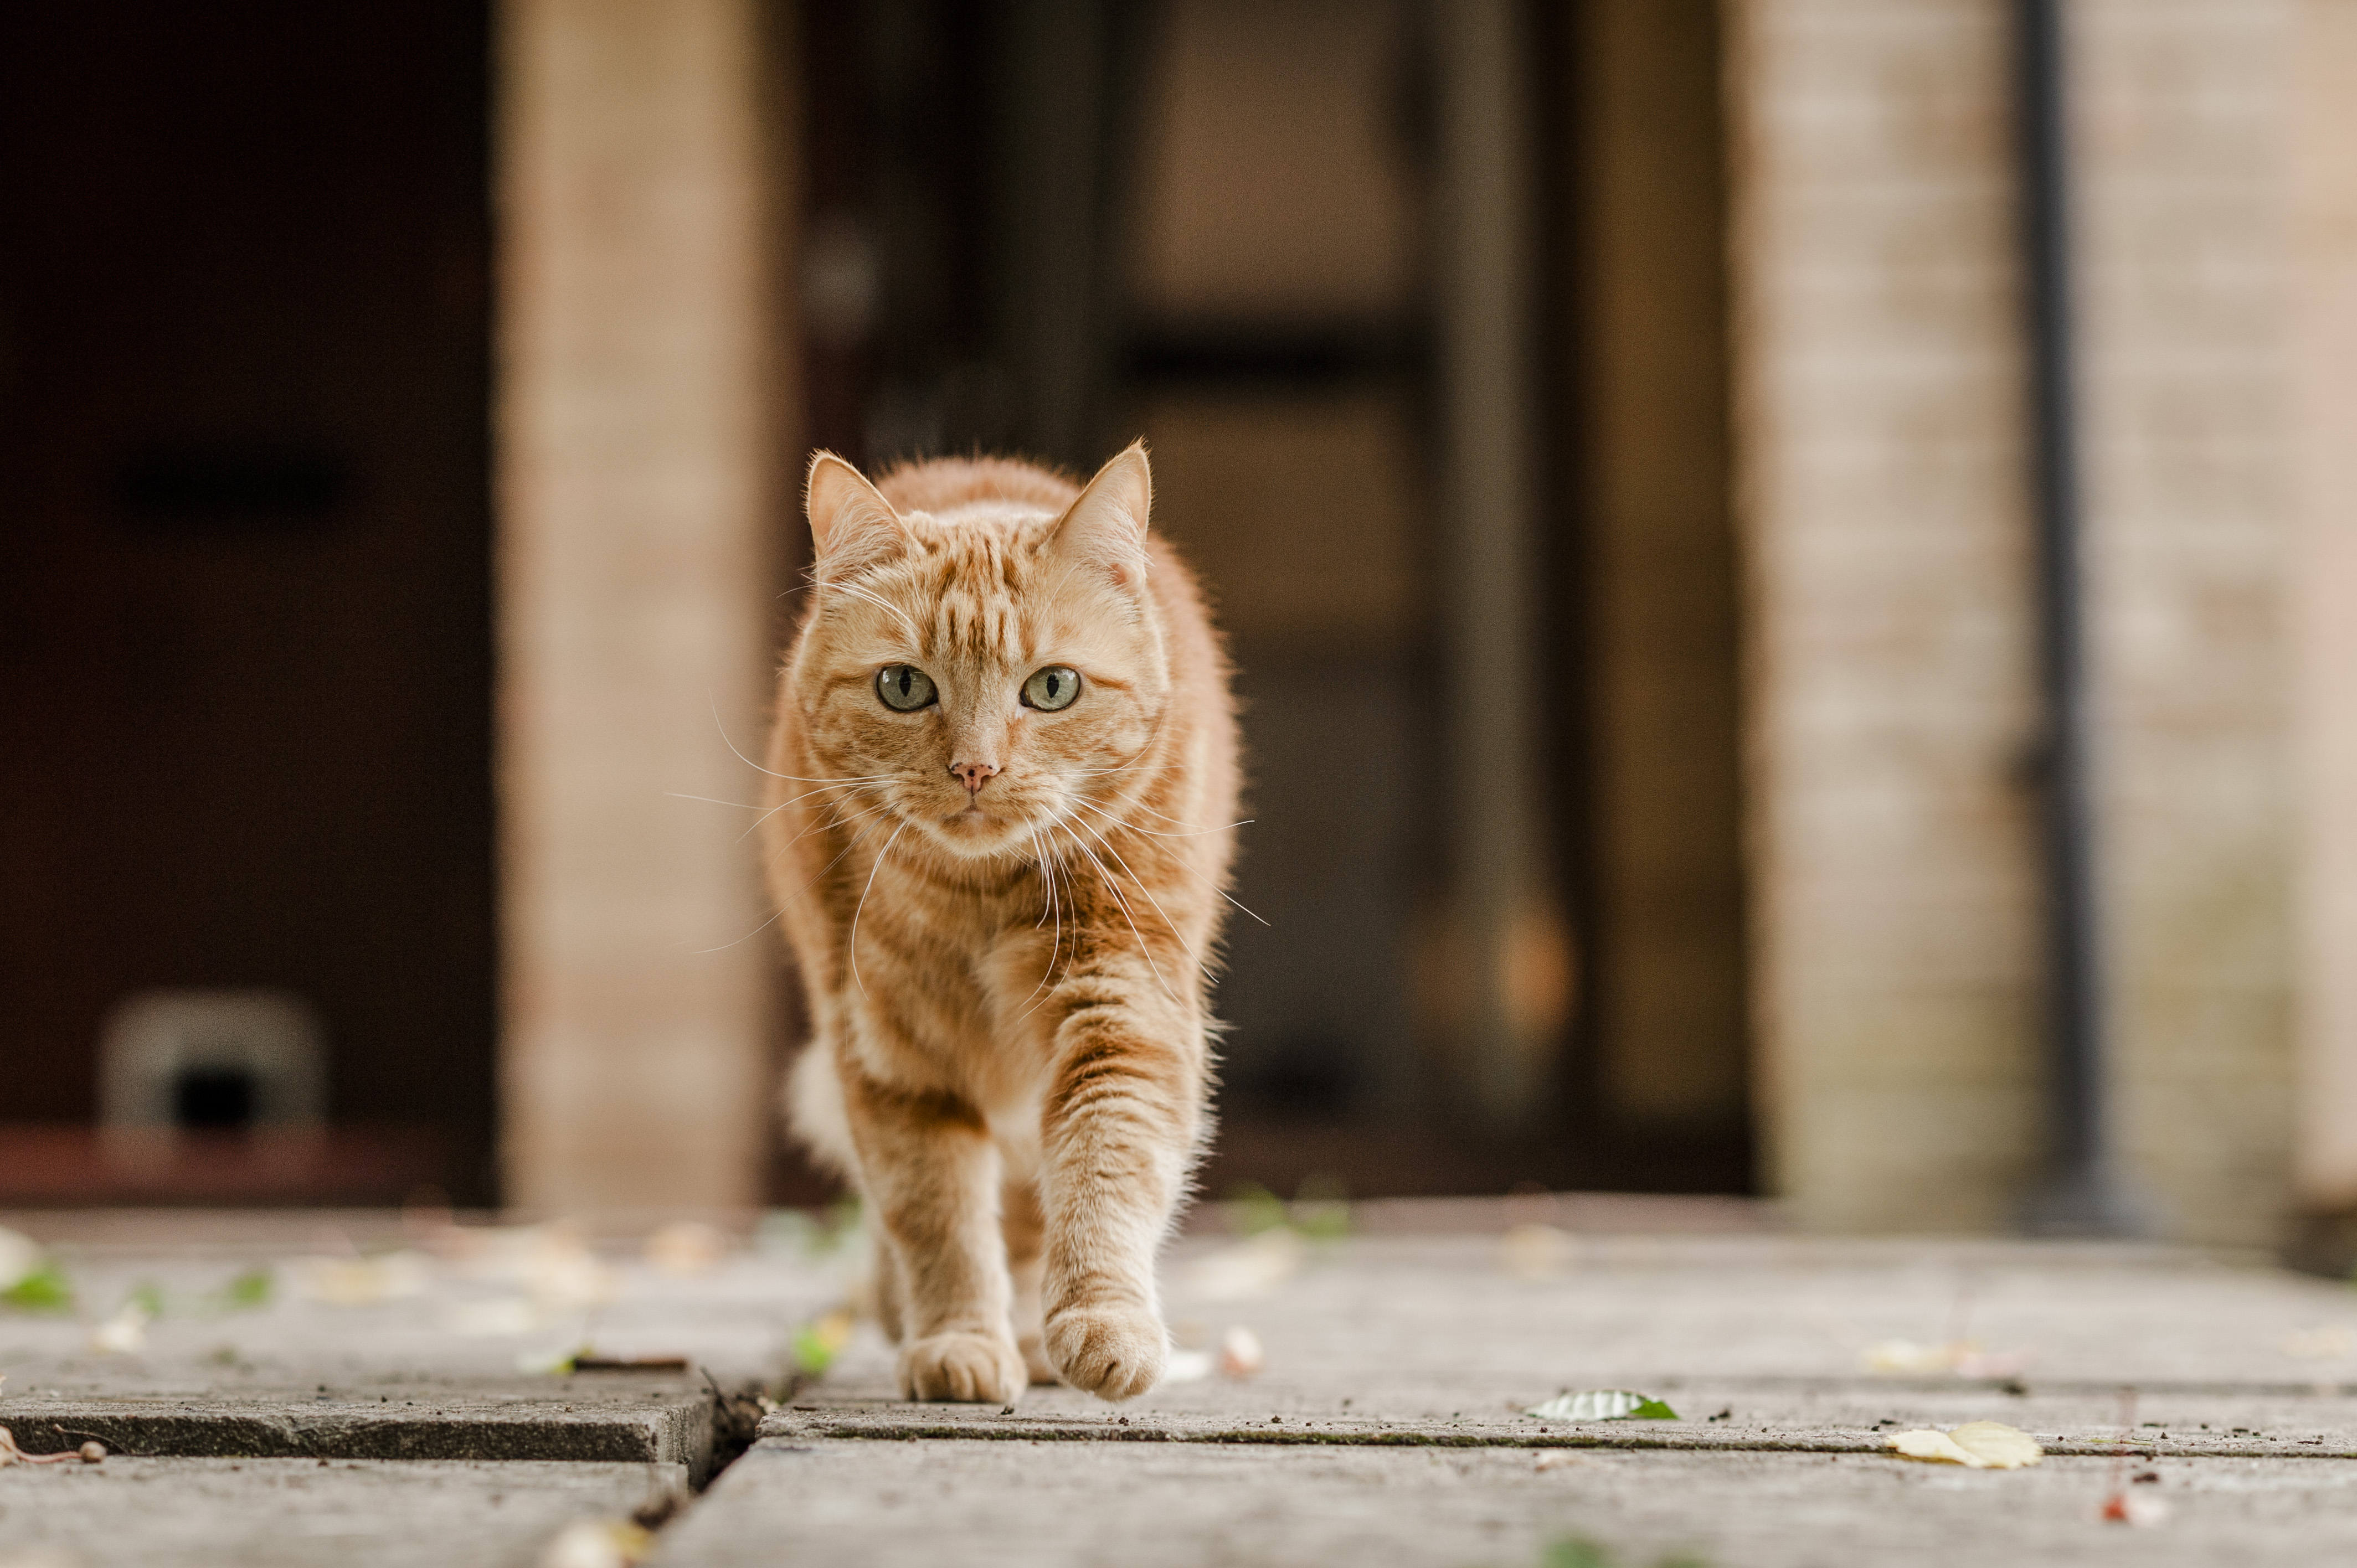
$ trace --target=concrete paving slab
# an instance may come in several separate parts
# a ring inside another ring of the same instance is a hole
[[[1539,1568],[1550,1544],[1578,1539],[1598,1544],[1611,1563],[1643,1566],[1669,1561],[1759,1568],[1922,1561],[1944,1565],[2309,1563],[2344,1560],[2357,1550],[2357,1466],[2280,1460],[2165,1460],[2127,1468],[2158,1479],[2129,1489],[2162,1500],[2169,1518],[2149,1530],[2103,1522],[2098,1510],[2126,1476],[2108,1459],[2051,1459],[2032,1470],[1979,1473],[1873,1456],[1754,1453],[1588,1454],[1550,1465],[1527,1451],[1112,1444],[770,1442],[757,1444],[663,1539],[655,1561],[665,1568],[718,1568],[784,1563],[859,1563],[865,1568],[1037,1568],[1364,1564]]]
[[[1180,1341],[1203,1348],[1244,1327],[1266,1348],[1259,1375],[1175,1382],[1119,1408],[1063,1390],[1034,1390],[1013,1409],[909,1405],[892,1398],[891,1349],[865,1326],[833,1370],[770,1417],[764,1440],[664,1537],[678,1562],[792,1561],[897,1562],[910,1530],[938,1562],[1423,1562],[1525,1563],[1559,1534],[1584,1531],[1639,1563],[1694,1545],[1721,1563],[1843,1563],[1936,1542],[1945,1562],[2088,1560],[2182,1539],[2214,1551],[2237,1527],[2329,1560],[2357,1493],[2357,1295],[2243,1257],[2143,1246],[1798,1238],[1741,1225],[1684,1230],[1631,1209],[1595,1230],[1504,1230],[1530,1204],[1373,1208],[1361,1233],[1335,1244],[1190,1235],[1171,1251],[1166,1300]],[[691,1476],[711,1442],[708,1390],[693,1372],[525,1377],[517,1360],[586,1343],[619,1356],[675,1356],[726,1382],[776,1377],[795,1327],[857,1293],[856,1252],[745,1251],[686,1278],[650,1267],[632,1244],[600,1247],[597,1298],[563,1297],[436,1257],[395,1294],[339,1306],[291,1289],[296,1254],[363,1256],[412,1244],[392,1218],[292,1220],[241,1235],[212,1216],[185,1233],[148,1218],[54,1232],[83,1297],[68,1317],[0,1314],[0,1416],[33,1448],[66,1446],[91,1431],[136,1455],[279,1455],[271,1465],[453,1459],[664,1461]],[[1879,1453],[1892,1429],[2000,1419],[2037,1434],[2057,1457],[2022,1477],[1923,1471]],[[1561,1391],[1613,1387],[1666,1396],[1685,1420],[1547,1427],[1520,1412]],[[2169,1531],[2129,1531],[2088,1519],[2115,1466],[2133,1462],[2187,1496]],[[103,1318],[141,1290],[161,1291],[167,1309],[124,1355],[92,1349]],[[282,1285],[259,1310],[217,1310],[223,1282],[260,1261]],[[422,1535],[413,1557],[372,1560],[447,1562]]]
[[[43,1568],[535,1568],[552,1538],[576,1519],[618,1519],[687,1484],[682,1466],[636,1464],[467,1463],[199,1459],[148,1460],[117,1457],[100,1465],[0,1467],[0,1568],[38,1564]]]
[[[677,1382],[614,1387],[576,1380],[580,1391],[565,1382],[526,1390],[395,1384],[383,1393],[364,1384],[315,1391],[286,1390],[92,1399],[36,1391],[0,1402],[0,1418],[28,1453],[56,1452],[95,1437],[120,1453],[145,1457],[200,1456],[358,1459],[598,1461],[678,1464],[700,1485],[714,1463],[716,1402],[710,1389]]]

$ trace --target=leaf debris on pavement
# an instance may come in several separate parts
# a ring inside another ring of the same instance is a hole
[[[830,1369],[849,1342],[856,1324],[856,1315],[847,1307],[837,1307],[802,1326],[793,1335],[790,1348],[794,1369],[809,1378],[821,1377]]]
[[[1620,1420],[1679,1420],[1677,1414],[1666,1402],[1648,1395],[1627,1390],[1601,1390],[1565,1393],[1524,1411],[1524,1414],[1540,1420],[1568,1423]]]
[[[2004,1423],[1984,1421],[1968,1423],[1944,1433],[1932,1429],[1918,1429],[1889,1434],[1886,1444],[1901,1457],[1926,1463],[1949,1463],[1977,1469],[2012,1469],[2036,1465],[2044,1457],[2043,1448],[2027,1433]]]
[[[71,1310],[74,1291],[61,1267],[37,1241],[20,1232],[0,1227],[0,1305],[28,1311],[59,1312]]]

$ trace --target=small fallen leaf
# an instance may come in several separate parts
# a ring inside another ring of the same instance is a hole
[[[255,1266],[239,1273],[203,1299],[204,1309],[209,1312],[222,1313],[258,1309],[268,1305],[274,1293],[274,1275],[268,1267]]]
[[[430,1261],[421,1252],[400,1251],[371,1257],[310,1256],[294,1260],[287,1270],[297,1295],[329,1305],[360,1306],[423,1295],[430,1285]]]
[[[2344,1324],[2333,1324],[2287,1333],[2278,1344],[2281,1353],[2290,1358],[2312,1359],[2341,1359],[2357,1351],[2357,1331]]]
[[[1570,1266],[1576,1248],[1571,1235],[1555,1227],[1535,1222],[1512,1225],[1500,1239],[1500,1262],[1505,1272],[1520,1279],[1543,1280],[1558,1276]]]
[[[1951,1463],[1972,1468],[2014,1469],[2038,1464],[2043,1459],[2043,1449],[2027,1433],[2006,1423],[1984,1421],[1966,1423],[1945,1433],[1932,1429],[1920,1429],[1890,1434],[1886,1444],[1902,1457],[1931,1463]]]
[[[1287,1228],[1271,1229],[1195,1259],[1180,1274],[1184,1292],[1197,1301],[1221,1303],[1238,1302],[1263,1297],[1298,1271],[1306,1258],[1308,1248],[1299,1234]]]
[[[30,1238],[13,1230],[0,1227],[0,1292],[7,1291],[42,1266],[46,1259],[44,1249]]]
[[[1166,1361],[1161,1380],[1163,1385],[1180,1384],[1202,1380],[1210,1377],[1214,1369],[1214,1357],[1209,1350],[1182,1348],[1172,1351]]]
[[[508,1296],[454,1303],[441,1316],[441,1326],[445,1332],[465,1337],[505,1337],[534,1333],[544,1326],[543,1313],[531,1300],[519,1296]]]
[[[628,1568],[644,1560],[651,1547],[653,1536],[644,1528],[627,1520],[577,1520],[563,1529],[550,1542],[541,1557],[541,1568]]]
[[[40,1311],[64,1311],[71,1308],[72,1293],[69,1281],[56,1262],[33,1239],[15,1230],[0,1227],[0,1303],[21,1310]]]
[[[5,1290],[0,1290],[0,1303],[21,1310],[43,1312],[64,1312],[72,1309],[74,1294],[69,1278],[54,1261],[43,1260],[30,1272],[22,1275]]]
[[[129,1355],[136,1354],[145,1348],[146,1326],[154,1316],[144,1300],[135,1299],[127,1302],[91,1333],[87,1346],[94,1353]]]
[[[735,1246],[728,1236],[715,1227],[699,1221],[680,1220],[663,1224],[649,1237],[642,1251],[646,1262],[660,1273],[686,1278],[708,1272],[726,1258]]]
[[[1542,1450],[1537,1455],[1534,1468],[1541,1472],[1566,1466],[1587,1464],[1590,1462],[1587,1456],[1571,1450],[1556,1448]]]
[[[564,1376],[572,1373],[578,1359],[592,1353],[590,1346],[581,1345],[535,1352],[528,1351],[518,1354],[514,1363],[519,1373],[527,1376]]]
[[[1881,1374],[1919,1375],[1950,1371],[1963,1378],[1997,1380],[2018,1376],[2032,1359],[2029,1351],[1985,1351],[1976,1341],[1958,1340],[1937,1343],[1921,1343],[1902,1339],[1887,1339],[1868,1345],[1859,1354],[1867,1369]]]
[[[2147,1528],[2166,1522],[2171,1511],[2167,1499],[2147,1493],[2116,1493],[2104,1504],[2100,1516],[2105,1521],[2124,1524],[2136,1528]]]
[[[1222,1337],[1218,1359],[1219,1369],[1231,1378],[1247,1378],[1257,1374],[1265,1366],[1265,1353],[1258,1336],[1249,1327],[1238,1326],[1228,1329]]]
[[[790,1348],[795,1366],[802,1372],[812,1377],[823,1376],[850,1341],[856,1322],[855,1315],[846,1307],[838,1307],[802,1326],[793,1336]]]
[[[1621,1390],[1603,1390],[1564,1394],[1525,1411],[1525,1414],[1541,1420],[1570,1423],[1629,1419],[1646,1420],[1675,1420],[1680,1419],[1667,1403],[1641,1393]]]

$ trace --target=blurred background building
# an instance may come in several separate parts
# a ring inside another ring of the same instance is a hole
[[[868,465],[982,446],[1087,468],[1139,433],[1153,444],[1158,521],[1208,578],[1239,665],[1253,783],[1222,1013],[1232,1025],[1210,1188],[1330,1179],[1359,1194],[1545,1187],[1770,1193],[1812,1227],[1996,1230],[2020,1221],[2053,1148],[2043,744],[2015,6],[1993,0],[559,0],[184,8],[6,6],[0,178],[0,1201],[391,1201],[420,1190],[544,1208],[739,1206],[823,1192],[775,1133],[770,1088],[799,1017],[746,840],[770,671],[800,607],[799,465],[819,445]],[[2357,1205],[2357,0],[2068,0],[2064,19],[2105,1035],[2103,1126],[2144,1222],[2175,1237],[2263,1242]]]

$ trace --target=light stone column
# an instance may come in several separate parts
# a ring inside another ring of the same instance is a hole
[[[1748,825],[1758,1098],[1769,1187],[1814,1228],[1981,1230],[2008,1224],[2043,1148],[2036,973],[2040,910],[2032,797],[2023,773],[2037,726],[2009,106],[2009,36],[2002,0],[1727,0],[1738,512],[1745,575]]]
[[[2289,338],[2292,347],[2295,535],[2292,584],[2298,680],[2294,695],[2300,801],[2294,856],[2299,997],[2298,1196],[2305,1208],[2328,1212],[2357,1210],[2357,0],[2299,0],[2290,52],[2292,133]]]
[[[2296,666],[2290,610],[2298,448],[2288,304],[2296,0],[2080,0],[2070,11],[2079,141],[2088,558],[2102,750],[2097,762],[2111,993],[2115,1147],[2171,1238],[2252,1243],[2276,1240],[2290,1199],[2295,1070],[2292,865],[2298,854],[2293,726]]]
[[[505,0],[500,10],[497,148],[500,306],[497,443],[503,1000],[501,1144],[507,1201],[541,1209],[744,1205],[757,1201],[770,1106],[767,1030],[777,958],[744,834],[751,812],[676,797],[754,801],[759,756],[773,625],[773,559],[786,506],[776,471],[780,380],[770,306],[779,214],[772,65],[757,0]]]

